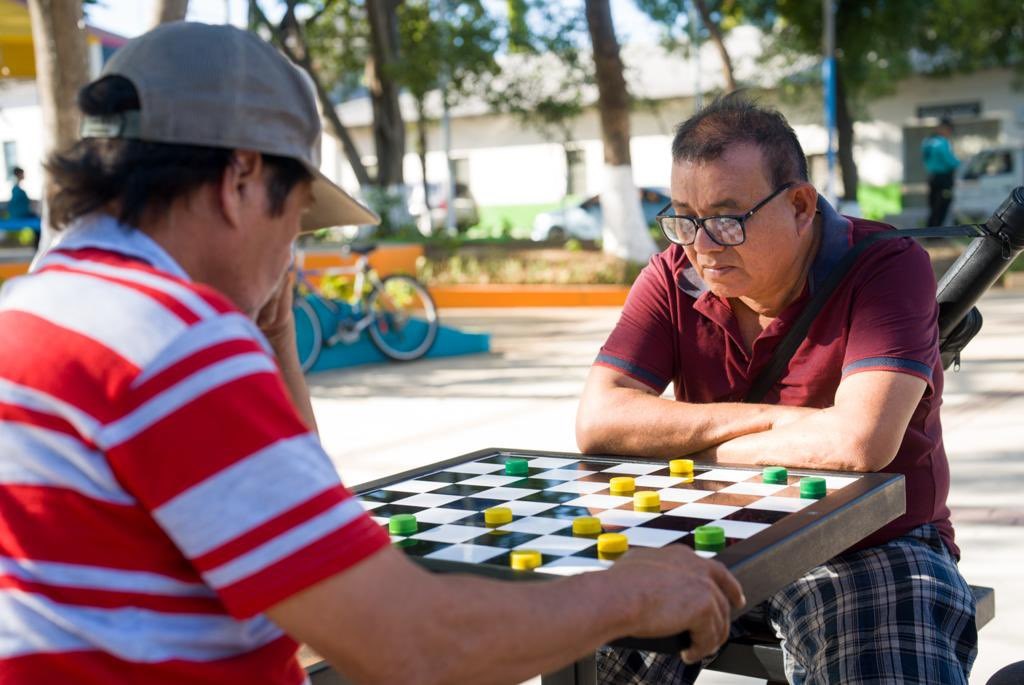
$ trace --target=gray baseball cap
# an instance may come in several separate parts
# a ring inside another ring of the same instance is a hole
[[[141,110],[111,117],[84,117],[81,137],[104,138],[130,138],[154,142],[250,150],[299,160],[313,175],[313,203],[301,222],[304,230],[338,225],[379,223],[379,217],[337,186],[319,171],[321,120],[310,78],[270,45],[252,33],[230,26],[175,21],[158,27],[126,43],[107,61],[100,78],[117,74],[131,81],[137,91]]]

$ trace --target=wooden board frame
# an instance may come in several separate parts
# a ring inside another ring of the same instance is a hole
[[[715,559],[725,565],[738,579],[744,590],[749,608],[757,605],[807,571],[844,551],[905,512],[905,483],[902,474],[832,472],[797,469],[793,473],[808,475],[857,477],[856,481],[804,508],[790,514],[754,536],[734,543],[717,554]],[[506,448],[488,448],[419,467],[355,486],[352,491],[359,495],[464,463],[488,458],[515,457],[533,458],[546,457],[580,460],[591,462],[665,464],[664,459],[610,455],[591,455]],[[435,572],[471,573],[511,581],[542,581],[560,576],[520,571],[491,565],[430,559],[409,555],[415,562]],[[689,643],[686,634],[658,639],[623,638],[614,645],[664,652],[678,652]],[[695,467],[752,470],[750,465],[695,462]],[[731,618],[736,619],[744,611],[736,611]]]

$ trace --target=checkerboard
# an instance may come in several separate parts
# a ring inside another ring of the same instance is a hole
[[[520,549],[539,550],[543,560],[536,573],[566,575],[603,569],[615,562],[599,556],[595,538],[572,535],[572,520],[582,515],[600,518],[604,532],[622,532],[635,547],[661,547],[671,544],[693,545],[695,527],[709,524],[724,528],[727,547],[719,553],[697,552],[706,557],[716,556],[736,573],[751,576],[744,588],[751,602],[765,598],[747,586],[759,584],[758,576],[774,577],[772,591],[857,541],[902,511],[902,477],[889,474],[848,474],[790,471],[788,484],[763,484],[760,469],[697,464],[691,479],[671,474],[665,461],[506,450],[485,450],[376,482],[358,489],[360,499],[377,522],[386,527],[392,514],[414,514],[420,527],[409,536],[391,536],[395,545],[428,567],[509,576],[526,573],[510,569],[510,551]],[[651,490],[660,493],[660,512],[634,511],[633,497],[610,494],[609,480],[624,475],[635,477],[636,491]],[[824,475],[828,494],[819,500],[801,498],[797,482],[805,475]],[[494,528],[485,524],[483,510],[500,505],[511,509],[512,522]],[[529,459],[527,476],[505,475],[504,462],[513,457]],[[756,572],[758,556],[772,568]],[[873,499],[887,504],[869,515]],[[899,485],[898,499],[891,487]]]

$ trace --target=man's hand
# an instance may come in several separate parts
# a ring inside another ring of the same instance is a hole
[[[729,637],[730,611],[745,606],[745,599],[740,585],[721,563],[700,558],[685,545],[672,545],[659,550],[634,548],[606,572],[614,578],[615,587],[624,587],[623,600],[635,602],[636,614],[631,635],[639,637],[655,637],[685,631],[690,632],[691,646],[680,655],[688,663],[694,663],[711,654]]]
[[[267,302],[256,315],[255,322],[270,342],[276,353],[280,354],[282,350],[295,350],[295,332],[294,317],[292,309],[292,283],[290,275],[286,274],[281,281]]]
[[[292,277],[290,273],[286,273],[270,298],[255,316],[255,322],[264,334],[272,348],[284,382],[298,413],[309,428],[316,432],[316,422],[298,355],[294,315],[292,307],[293,299]]]

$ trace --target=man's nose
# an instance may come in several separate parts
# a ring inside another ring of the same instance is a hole
[[[707,253],[719,251],[725,248],[712,240],[705,228],[702,226],[697,229],[693,245],[696,252]]]

